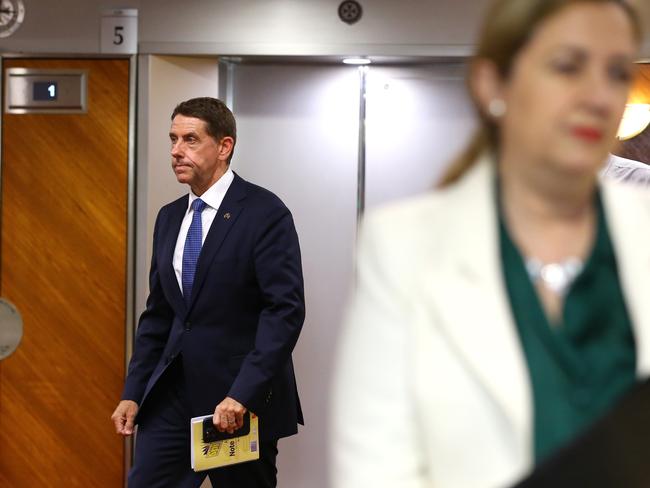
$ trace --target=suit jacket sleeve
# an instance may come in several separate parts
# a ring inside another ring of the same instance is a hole
[[[163,292],[158,271],[157,253],[160,223],[164,208],[158,214],[154,230],[153,251],[149,281],[150,292],[146,304],[146,309],[141,315],[136,333],[133,355],[130,361],[122,399],[134,400],[139,405],[150,377],[159,360],[165,346],[172,324],[174,314]]]
[[[256,236],[253,252],[254,266],[264,305],[259,316],[254,348],[246,357],[238,374],[229,391],[228,395],[249,408],[259,405],[270,393],[270,385],[274,376],[286,366],[296,343],[305,317],[304,293],[300,251],[298,238],[291,214],[285,206],[281,204],[274,206],[264,219]]]

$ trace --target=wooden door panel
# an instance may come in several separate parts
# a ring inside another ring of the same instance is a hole
[[[126,289],[128,124],[129,61],[125,60],[8,60],[3,67],[88,69],[88,114],[3,114],[2,200],[0,294],[18,306],[24,321],[24,336],[18,351],[0,363],[0,478],[3,486],[120,487],[123,479],[123,445],[111,427],[110,415],[119,397],[124,376]]]

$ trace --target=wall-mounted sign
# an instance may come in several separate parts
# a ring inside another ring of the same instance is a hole
[[[5,112],[17,114],[36,113],[87,113],[87,70],[46,69],[29,69],[16,67],[5,69]]]
[[[133,54],[137,53],[138,34],[138,9],[106,9],[102,11],[101,23],[100,50],[103,53],[128,54]]]
[[[35,81],[33,84],[33,99],[36,101],[50,101],[57,100],[58,96],[58,81]]]
[[[25,8],[22,0],[0,0],[0,38],[10,37],[21,25],[23,23],[25,14]]]

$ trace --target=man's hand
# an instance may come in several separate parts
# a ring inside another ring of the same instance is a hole
[[[243,426],[243,417],[247,410],[242,404],[230,397],[226,397],[215,409],[213,417],[213,425],[221,432],[227,431],[230,434]]]
[[[111,417],[115,425],[116,433],[120,434],[124,436],[128,436],[132,434],[134,429],[134,420],[139,408],[136,402],[129,400],[121,400]]]

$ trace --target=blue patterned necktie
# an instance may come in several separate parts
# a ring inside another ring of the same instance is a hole
[[[190,303],[197,262],[199,257],[202,245],[202,225],[201,214],[206,205],[199,197],[193,201],[191,206],[193,213],[191,224],[188,231],[183,252],[182,267],[182,282],[183,294],[186,304]]]

